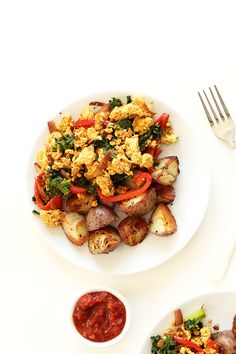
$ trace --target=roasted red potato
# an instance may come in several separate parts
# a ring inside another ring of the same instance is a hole
[[[176,232],[177,230],[177,226],[176,221],[170,210],[165,204],[161,203],[160,203],[153,212],[149,223],[149,230],[154,234],[158,236],[168,236]]]
[[[175,156],[170,156],[158,160],[158,166],[156,167],[154,172],[152,172],[152,176],[154,180],[158,183],[162,185],[171,185],[175,182],[177,177],[180,172],[179,167],[179,161],[177,157]]]
[[[73,195],[69,196],[66,201],[66,210],[71,212],[75,212],[83,214],[86,214],[90,209],[95,200],[95,199],[91,194],[87,193],[79,193],[81,194]]]
[[[213,334],[212,338],[220,350],[219,353],[226,354],[233,354],[235,353],[236,343],[236,337],[233,331],[227,330],[223,330],[225,331],[222,331],[214,333]]]
[[[86,223],[84,216],[80,215],[80,214],[72,212],[65,212],[62,221],[62,227],[65,233],[67,238],[73,243],[76,245],[80,246],[84,244],[87,241],[89,233],[87,228]]]
[[[130,246],[134,246],[142,242],[145,238],[147,234],[148,230],[148,225],[145,219],[141,217],[137,216],[128,216],[128,217],[122,220],[119,225],[118,228],[122,241],[126,244]]]
[[[114,213],[111,209],[104,205],[100,205],[98,206],[90,209],[86,217],[86,223],[89,231],[91,231],[99,229],[112,223],[118,220],[119,218],[116,213]]]
[[[128,200],[123,201],[119,203],[119,208],[124,212],[129,215],[144,215],[151,211],[153,208],[156,202],[156,193],[155,188],[150,188],[149,190],[142,194]]]
[[[158,184],[156,185],[157,197],[157,203],[163,203],[168,204],[174,201],[175,197],[175,191],[173,187],[174,186],[168,185],[162,185]]]
[[[106,254],[112,251],[120,245],[121,241],[121,239],[116,229],[110,226],[108,226],[101,229],[93,231],[89,235],[88,243],[89,251],[94,255],[102,254]]]

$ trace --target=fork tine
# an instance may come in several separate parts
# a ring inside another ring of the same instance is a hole
[[[220,94],[215,84],[214,86],[218,96],[223,108],[225,113],[228,118],[230,118],[230,114]]]
[[[223,121],[225,118],[218,104],[212,91],[210,87],[209,88],[210,92],[216,106],[220,116],[222,119]]]
[[[205,92],[203,89],[203,91],[205,96],[211,110],[217,123],[219,123],[218,117],[217,116],[212,106],[210,101],[209,101],[208,97]]]
[[[207,109],[207,108],[201,96],[200,92],[198,92],[199,97],[201,101],[203,107],[206,115],[211,126],[215,125],[214,124],[214,122],[212,120],[208,110]]]

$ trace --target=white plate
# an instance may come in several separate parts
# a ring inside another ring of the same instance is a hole
[[[95,256],[90,254],[86,243],[82,247],[78,247],[69,242],[60,228],[49,229],[37,216],[32,216],[36,231],[44,238],[55,251],[69,261],[80,267],[91,271],[108,273],[113,274],[123,274],[134,273],[146,270],[159,265],[171,258],[183,248],[190,240],[198,228],[203,217],[207,206],[209,187],[209,173],[208,168],[204,159],[204,154],[201,149],[192,130],[180,115],[175,112],[172,108],[152,97],[145,96],[146,99],[155,101],[154,111],[158,114],[165,112],[170,113],[175,132],[179,137],[179,143],[168,146],[165,146],[161,156],[177,155],[180,162],[180,174],[175,184],[176,194],[176,198],[171,209],[176,219],[178,227],[177,232],[172,236],[164,238],[158,237],[151,234],[140,244],[134,247],[130,247],[126,245],[122,245],[112,252],[106,255],[101,255]],[[65,114],[70,112],[75,120],[83,108],[91,101],[97,100],[104,101],[108,101],[110,97],[119,97],[125,101],[128,94],[135,96],[143,96],[136,93],[113,92],[99,93],[79,100],[64,109],[61,114],[57,115],[53,120],[58,121]],[[27,180],[27,190],[29,201],[32,198],[35,173],[34,165],[36,152],[41,149],[48,136],[47,122],[46,117],[43,123],[44,129],[38,138],[33,148],[28,169]],[[34,204],[30,202],[30,209],[34,209]]]
[[[205,308],[208,319],[212,319],[212,324],[219,324],[221,330],[232,329],[232,324],[233,318],[236,312],[236,293],[232,292],[220,292],[216,293],[205,294],[187,301],[182,304],[178,305],[169,312],[161,319],[158,322],[152,330],[148,335],[142,348],[140,354],[151,354],[151,342],[150,337],[158,334],[162,335],[167,328],[170,327],[171,323],[173,320],[173,310],[181,307],[183,314],[185,317],[189,315],[199,308],[204,304],[204,308]]]

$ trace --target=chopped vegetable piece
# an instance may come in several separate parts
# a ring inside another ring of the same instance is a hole
[[[156,124],[157,122],[160,127],[162,131],[163,130],[164,130],[166,126],[166,124],[169,118],[169,114],[165,113],[163,113],[158,119],[157,117]]]
[[[127,98],[127,104],[131,103],[132,101],[132,99],[130,95],[128,95]]]
[[[43,210],[60,209],[62,208],[62,199],[61,195],[58,195],[54,197],[46,204],[44,204],[41,198],[40,194],[38,190],[38,180],[40,176],[38,176],[35,181],[34,191],[36,200],[36,202],[39,208]]]
[[[219,349],[217,345],[214,341],[215,340],[209,339],[208,339],[206,344],[206,348],[209,349],[214,349],[218,354],[219,350]]]
[[[190,320],[200,321],[201,320],[205,318],[206,316],[206,314],[204,308],[201,307],[201,308],[196,311],[189,316],[185,318],[185,321]]]
[[[118,107],[123,105],[122,101],[118,98],[112,97],[109,101],[109,107],[112,109],[114,109],[117,105]]]
[[[57,129],[55,122],[52,120],[48,122],[48,128],[50,133],[52,133],[58,130]]]
[[[71,182],[70,187],[70,192],[73,194],[78,194],[83,193],[87,191],[87,188],[85,187],[80,187],[74,186]]]
[[[179,326],[183,324],[183,317],[181,309],[178,309],[174,311],[175,322],[175,326]]]
[[[139,143],[140,149],[144,149],[146,147],[147,141],[152,135],[152,140],[157,140],[161,135],[161,130],[159,125],[152,125],[149,130],[144,134],[139,137]]]
[[[32,213],[37,215],[41,214],[37,211],[35,210],[32,210]]]
[[[92,143],[95,149],[98,148],[103,148],[105,152],[106,151],[107,151],[113,148],[111,144],[110,145],[110,140],[106,138],[105,137],[103,134],[102,139],[98,139],[93,141],[93,143]]]
[[[173,341],[172,336],[168,334],[167,334],[165,339],[162,339],[162,337],[158,335],[156,336],[151,336],[152,346],[151,348],[152,354],[174,354],[179,352],[176,347],[177,347],[177,345],[175,341]]]
[[[128,130],[129,128],[132,129],[132,122],[128,119],[123,119],[119,120],[117,124],[118,124],[118,125],[121,129],[125,129]]]
[[[184,328],[187,330],[200,330],[203,326],[202,322],[198,320],[190,319],[185,321],[184,322]]]
[[[73,149],[74,145],[74,136],[72,135],[64,135],[59,139],[56,138],[55,140],[60,152],[64,153],[66,149]]]
[[[129,176],[128,175],[124,173],[120,174],[117,173],[113,175],[112,174],[111,179],[115,188],[117,188],[119,186],[123,185],[126,180]]]
[[[89,118],[85,119],[80,119],[75,122],[74,125],[75,128],[84,127],[90,127],[95,125],[95,119],[93,118]]]
[[[50,196],[61,195],[67,196],[70,192],[70,180],[68,180],[62,177],[62,176],[58,176],[54,178],[49,178],[46,184],[46,188],[47,192]]]
[[[131,190],[125,193],[115,196],[107,196],[103,195],[101,190],[99,187],[97,191],[98,192],[98,196],[100,197],[102,201],[116,202],[124,200],[130,199],[143,193],[148,189],[151,184],[152,180],[152,178],[150,174],[146,172],[143,172],[136,177],[135,176],[134,181],[137,185],[144,179],[146,180],[143,186],[140,187],[136,189]]]
[[[88,104],[91,106],[98,106],[103,107],[101,106],[107,105],[103,102],[95,101],[93,101]]]
[[[203,349],[197,345],[193,342],[189,340],[174,335],[173,337],[172,337],[175,342],[195,351],[196,352],[203,352]]]

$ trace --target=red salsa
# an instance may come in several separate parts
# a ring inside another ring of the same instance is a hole
[[[73,313],[73,321],[76,328],[81,335],[87,339],[96,342],[105,342],[110,340],[119,335],[123,330],[126,320],[126,310],[124,304],[116,297],[110,293],[105,291],[94,292],[88,293],[80,297],[75,306]]]

